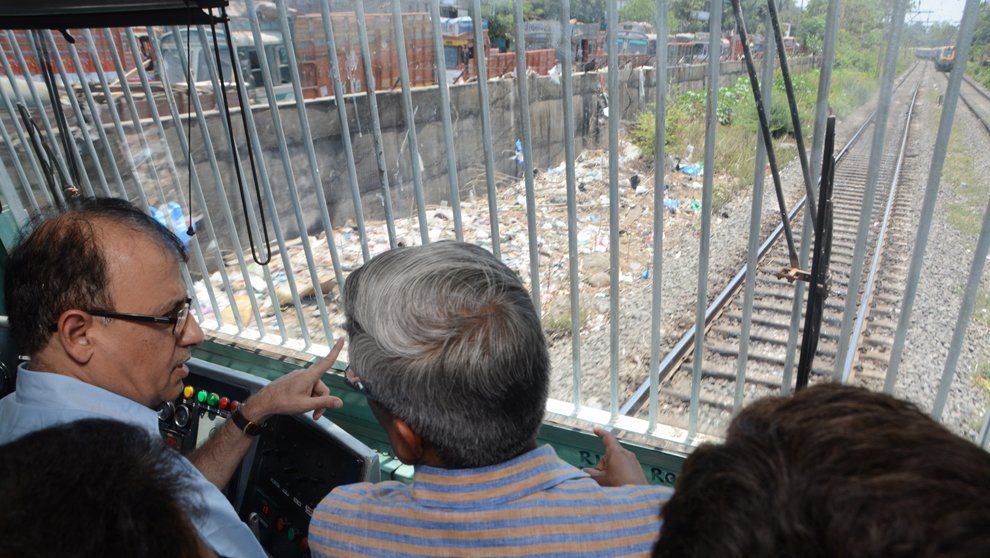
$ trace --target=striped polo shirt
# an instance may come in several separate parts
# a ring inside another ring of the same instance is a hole
[[[551,446],[543,446],[498,465],[472,469],[449,470],[417,465],[412,487],[398,482],[362,483],[336,487],[318,506],[311,520],[308,542],[314,556],[647,556],[659,534],[661,504],[671,496],[671,489],[655,486],[600,487],[589,475],[559,459]]]

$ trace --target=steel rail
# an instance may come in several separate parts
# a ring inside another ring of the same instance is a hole
[[[882,247],[888,230],[895,199],[905,158],[907,142],[910,131],[910,124],[921,83],[920,79],[912,95],[907,111],[907,118],[896,163],[889,193],[882,220],[877,237],[872,259],[864,291],[861,297],[852,336],[845,356],[839,354],[836,358],[844,358],[841,382],[846,384],[850,378],[851,371],[859,344],[859,340],[863,332],[873,296],[875,282],[883,251]]]
[[[685,331],[661,362],[657,381],[662,383],[669,375],[684,359],[692,349],[697,326],[693,326]],[[747,272],[747,266],[744,264],[709,306],[705,315],[705,327],[707,328],[731,300],[742,285]],[[651,382],[648,378],[620,408],[620,414],[627,416],[641,407],[642,400],[649,390]],[[873,121],[876,111],[872,111],[836,156],[837,167],[861,137],[866,129]],[[783,232],[783,223],[777,225],[760,246],[758,260],[762,259],[779,239]],[[787,219],[792,221],[806,204],[806,194],[793,207],[788,214]],[[913,73],[919,64],[915,63],[904,75],[896,85],[895,90]]]

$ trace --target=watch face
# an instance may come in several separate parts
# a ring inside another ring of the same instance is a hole
[[[262,427],[252,422],[247,422],[243,430],[247,435],[252,436],[258,436],[262,431]]]

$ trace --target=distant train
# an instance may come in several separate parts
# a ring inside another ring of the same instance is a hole
[[[915,49],[916,57],[923,60],[932,60],[937,70],[944,72],[948,72],[952,70],[955,58],[955,46],[942,46],[940,47],[924,47]]]
[[[947,46],[939,49],[934,61],[936,69],[942,72],[948,72],[952,70],[955,58],[955,46]]]

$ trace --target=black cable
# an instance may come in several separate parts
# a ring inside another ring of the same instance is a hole
[[[80,170],[71,154],[69,142],[72,141],[67,122],[59,97],[57,86],[51,66],[51,57],[47,47],[47,43],[42,39],[40,31],[32,30],[31,39],[40,58],[40,66],[61,138],[63,148],[72,178],[72,182],[65,181],[62,188],[68,190],[81,182]],[[43,111],[43,106],[38,108]]]
[[[247,194],[244,187],[236,141],[234,135],[230,109],[226,94],[226,83],[222,74],[222,66],[215,22],[211,22],[212,37],[217,68],[220,74],[221,96],[223,104],[223,112],[226,119],[228,132],[233,153],[234,163],[242,205],[247,225],[247,231],[253,259],[260,265],[267,265],[271,260],[272,254],[268,229],[264,211],[264,204],[258,178],[255,160],[250,144],[250,136],[251,132],[245,112],[251,108],[244,103],[236,56],[225,8],[220,7],[220,16],[226,35],[232,75],[241,112],[242,121],[248,145],[248,156],[254,184],[260,218],[260,224],[264,238],[266,257],[263,261],[259,258],[253,233],[250,224],[249,211],[247,205]],[[301,98],[296,102],[304,102]]]
[[[767,112],[762,99],[759,82],[748,43],[745,21],[741,9],[740,0],[731,0],[737,30],[743,51],[744,59],[756,106],[760,128],[767,154],[768,162],[770,167],[787,247],[790,266],[794,269],[799,269],[799,261],[788,217],[788,211],[782,188],[778,164],[774,150]],[[772,83],[763,85],[772,88]]]
[[[188,93],[187,96],[187,147],[188,145],[187,162],[188,200],[187,209],[188,211],[186,235],[190,237],[196,234],[193,224],[192,203],[193,203],[192,192],[192,178],[193,166],[191,146],[191,95],[194,94],[192,78],[191,55],[191,11],[190,17],[187,21],[187,35],[186,39],[187,53],[187,64],[186,71]]]

